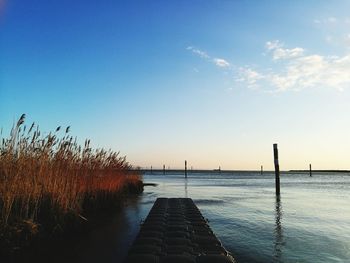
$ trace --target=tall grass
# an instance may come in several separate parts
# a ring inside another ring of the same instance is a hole
[[[0,226],[5,226],[15,221],[26,221],[37,222],[38,216],[42,211],[44,206],[62,214],[72,212],[78,215],[84,212],[84,208],[87,199],[92,199],[103,196],[113,195],[130,186],[140,184],[140,179],[139,175],[130,171],[131,166],[124,157],[120,156],[119,152],[107,151],[103,149],[91,149],[90,140],[86,140],[84,146],[79,145],[76,138],[71,137],[68,126],[64,131],[60,127],[47,135],[42,135],[38,126],[33,123],[29,128],[25,126],[25,117],[24,113],[13,127],[9,138],[1,138],[0,147]]]

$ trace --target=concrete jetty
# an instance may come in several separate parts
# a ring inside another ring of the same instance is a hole
[[[146,263],[233,263],[235,261],[228,251],[223,247],[221,243],[210,228],[207,222],[191,198],[158,198],[155,202],[148,215],[142,224],[139,234],[133,244],[126,259],[126,263],[137,263],[141,262]]]

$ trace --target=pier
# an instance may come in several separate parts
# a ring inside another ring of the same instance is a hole
[[[149,263],[209,263],[234,263],[235,261],[229,252],[223,246],[220,241],[215,235],[208,224],[207,220],[204,218],[192,199],[188,198],[158,198],[155,202],[148,215],[142,224],[140,231],[129,252],[126,263],[134,263],[138,262]]]

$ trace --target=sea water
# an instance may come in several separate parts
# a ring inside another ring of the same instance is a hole
[[[210,225],[227,250],[229,250],[239,262],[350,262],[350,175],[336,173],[330,174],[314,173],[312,177],[305,173],[300,174],[286,173],[281,175],[281,193],[280,198],[276,198],[273,172],[262,175],[258,173],[240,172],[225,173],[214,172],[210,173],[189,173],[186,180],[183,174],[146,174],[143,179],[147,183],[158,183],[156,187],[147,186],[139,205],[146,206],[158,197],[191,197],[208,220]]]
[[[225,172],[193,173],[189,172],[186,180],[183,173],[169,173],[165,175],[161,173],[145,174],[143,178],[145,183],[154,183],[158,186],[145,186],[144,193],[138,197],[130,199],[125,205],[124,209],[108,224],[95,230],[91,233],[74,248],[74,257],[72,262],[122,262],[139,230],[140,223],[147,215],[155,200],[159,197],[187,197],[192,198],[201,211],[204,217],[208,219],[209,224],[226,249],[232,253],[238,263],[253,262],[322,262],[326,263],[337,262],[350,262],[350,175],[345,173],[313,173],[312,178],[306,173],[281,173],[281,196],[276,199],[273,173],[243,172]],[[66,256],[64,262],[70,262],[71,256]]]

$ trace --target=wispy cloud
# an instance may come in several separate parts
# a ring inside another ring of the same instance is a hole
[[[280,64],[278,69],[265,72],[259,72],[248,67],[246,67],[238,72],[236,80],[238,82],[243,82],[249,87],[262,87],[262,84],[277,91],[298,90],[309,88],[316,88],[321,87],[342,90],[350,86],[350,55],[340,56],[323,56],[318,54],[304,55],[304,49],[298,48],[291,49],[286,49],[290,51],[283,53],[282,58],[287,59],[281,64]],[[275,51],[280,48],[277,41],[266,42],[266,48],[272,50],[272,60],[276,60],[276,56]],[[296,50],[298,49],[303,50],[303,52],[296,52],[297,55],[289,50]]]
[[[315,19],[312,21],[316,24],[330,25],[335,24],[339,21],[336,17],[331,16],[326,18],[320,19]]]
[[[206,58],[206,59],[210,58],[208,54],[204,51],[198,49],[191,46],[189,46],[185,49],[189,50],[195,54],[202,58]]]
[[[277,40],[273,40],[275,41],[268,41],[265,46],[268,52],[272,52],[273,58],[275,60],[284,59],[288,59],[297,57],[302,56],[305,50],[304,49],[299,47],[293,48],[291,49],[283,48],[284,44]]]
[[[349,55],[341,57],[327,57],[315,54],[314,55],[304,56],[296,59],[287,64],[284,69],[286,73],[274,73],[269,76],[268,77],[272,85],[273,85],[280,90],[289,90],[287,89],[299,90],[307,88],[312,88],[321,87],[332,88],[342,90],[350,85],[350,57]]]
[[[350,21],[350,17],[334,17],[330,16],[330,17],[319,19],[314,19],[313,23],[315,23],[317,27],[321,27],[323,31],[327,31],[325,38],[326,43],[336,47],[349,48],[350,48],[349,41],[350,30],[349,29]]]
[[[271,59],[273,69],[266,70],[262,69],[257,70],[256,67],[245,67],[234,74],[237,82],[243,83],[248,87],[252,86],[275,91],[300,90],[310,88],[329,88],[339,90],[343,90],[350,87],[350,32],[349,30],[350,18],[342,18],[330,16],[322,19],[314,19],[314,23],[325,28],[328,32],[325,38],[327,43],[335,46],[344,48],[345,54],[338,56],[331,56],[320,54],[313,54],[308,52],[302,47],[287,48],[284,43],[278,40],[269,41],[265,43],[265,48],[269,56],[265,57]]]
[[[226,59],[218,58],[214,58],[213,61],[217,66],[221,67],[226,68],[230,66],[230,63],[225,60]]]
[[[245,83],[246,84],[248,88],[254,89],[259,87],[258,81],[259,81],[265,78],[265,76],[259,73],[251,68],[247,67],[239,67],[238,69],[236,81],[239,82]]]
[[[231,64],[226,59],[209,56],[207,52],[201,50],[193,47],[187,47],[187,49],[208,62],[214,63],[218,67],[232,74],[236,83],[251,89],[260,89],[264,91],[278,91],[278,92],[291,90],[296,91],[311,88],[329,88],[339,90],[343,90],[350,87],[350,53],[340,56],[327,56],[319,54],[308,54],[304,48],[300,47],[289,48],[282,42],[278,40],[265,42],[265,48],[267,51],[265,58],[269,58],[272,68],[266,69],[261,69],[257,66],[244,66]],[[350,33],[345,39],[350,47]]]
[[[217,66],[221,68],[226,68],[230,67],[230,63],[225,59],[221,58],[210,58],[212,57],[208,55],[207,52],[204,51],[193,47],[192,46],[188,46],[186,49],[190,51],[198,56],[203,59],[205,59],[212,62],[213,63]]]

